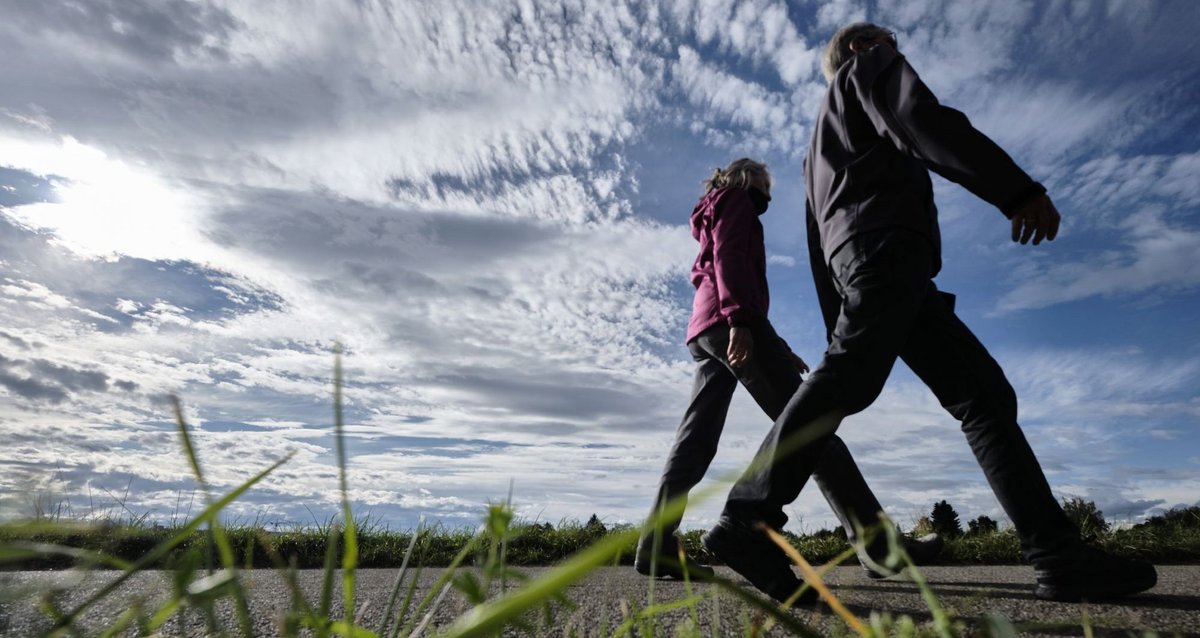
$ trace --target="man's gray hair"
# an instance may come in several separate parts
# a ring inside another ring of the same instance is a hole
[[[823,73],[828,82],[832,82],[838,70],[853,57],[854,53],[850,48],[850,43],[856,39],[877,32],[885,32],[886,28],[867,22],[858,22],[846,26],[840,29],[832,36],[823,53],[821,63]]]

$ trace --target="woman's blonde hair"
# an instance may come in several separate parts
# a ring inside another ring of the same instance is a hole
[[[732,162],[724,169],[716,168],[710,177],[703,181],[705,194],[718,188],[733,187],[745,189],[749,187],[754,178],[761,175],[766,177],[769,184],[770,174],[765,163],[760,162],[747,158],[740,158]]]

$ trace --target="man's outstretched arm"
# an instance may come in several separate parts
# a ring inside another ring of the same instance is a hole
[[[1013,221],[1014,241],[1025,243],[1032,237],[1036,245],[1044,238],[1053,239],[1057,234],[1059,215],[1045,193],[1045,188],[1027,175],[1003,149],[972,125],[963,113],[941,104],[901,54],[886,45],[880,45],[858,55],[857,62],[863,71],[854,77],[861,104],[879,134],[890,140],[900,151],[920,160],[937,173],[961,185],[998,208]]]

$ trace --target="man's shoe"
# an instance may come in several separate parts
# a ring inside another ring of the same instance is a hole
[[[686,579],[694,581],[710,580],[714,575],[713,570],[709,567],[696,562],[684,554],[685,565],[680,564],[677,538],[669,536],[662,539],[662,545],[656,557],[653,553],[653,545],[645,542],[639,542],[635,556],[634,565],[636,571],[640,574],[647,576],[653,575],[657,578],[671,578],[679,580],[685,580],[685,566],[686,568]]]
[[[747,580],[758,589],[776,600],[784,602],[805,584],[792,571],[786,555],[761,531],[752,530],[737,522],[722,517],[716,525],[701,537],[702,542],[713,555]],[[794,602],[806,603],[815,601],[818,593],[810,587]]]
[[[915,565],[922,565],[927,564],[937,557],[944,548],[944,540],[939,534],[931,533],[918,538],[902,536],[901,540],[904,550]],[[874,579],[890,578],[897,575],[903,571],[903,566],[898,570],[890,570],[883,564],[888,551],[885,538],[882,547],[878,552],[870,551],[871,562],[864,560],[860,557],[860,562],[868,577]]]
[[[1037,598],[1048,600],[1074,602],[1086,599],[1092,601],[1123,597],[1138,593],[1154,587],[1157,581],[1157,574],[1153,565],[1146,561],[1115,556],[1097,548],[1080,543],[1039,561],[1035,565],[1036,584],[1034,593]]]

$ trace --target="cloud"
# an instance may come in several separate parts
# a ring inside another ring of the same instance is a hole
[[[1200,152],[1189,152],[1175,155],[1136,155],[1106,154],[1088,160],[1076,166],[1064,167],[1050,179],[1056,188],[1071,205],[1067,212],[1079,220],[1071,220],[1073,224],[1090,227],[1134,229],[1128,218],[1140,208],[1147,208],[1151,204],[1169,211],[1179,210],[1186,211],[1200,205],[1200,187],[1192,177],[1200,167]]]
[[[1151,357],[1136,348],[1071,350],[1059,348],[1046,351],[1020,351],[1011,353],[1005,358],[1014,362],[1008,369],[1024,400],[1023,418],[1085,424],[1111,421],[1124,422],[1133,417],[1154,417],[1161,422],[1188,412],[1187,400],[1180,400],[1200,379],[1200,362],[1183,354],[1173,357]]]
[[[84,392],[107,392],[110,388],[110,376],[103,371],[65,365],[42,359],[10,359],[0,354],[0,383],[9,393],[31,401],[47,401],[53,404],[62,404],[70,395]],[[114,385],[125,391],[134,389],[137,385],[128,381],[115,381]]]
[[[998,3],[978,2],[952,2],[948,0],[908,0],[881,6],[876,21],[897,31],[900,50],[908,56],[934,93],[944,98],[979,84],[981,78],[1007,71],[1018,60],[1014,49],[1033,18],[1032,4],[1025,2]]]
[[[783,2],[755,0],[747,2],[672,2],[669,6],[673,23],[686,33],[693,33],[700,45],[715,43],[722,49],[758,65],[763,59],[768,60],[781,81],[788,86],[795,86],[808,79],[814,78],[818,72],[817,52],[810,47],[793,22],[787,5]]]
[[[1031,85],[1027,80],[1018,79],[1008,82],[977,82],[961,109],[971,115],[973,122],[1018,159],[1018,163],[1030,165],[1054,165],[1065,156],[1078,157],[1098,147],[1111,147],[1125,137],[1128,130],[1126,117],[1131,110],[1141,107],[1145,96],[1139,91],[1097,91],[1092,87],[1075,86],[1059,81]]]
[[[65,323],[33,307],[17,316],[54,337],[46,361],[93,357],[102,367],[124,370],[137,395],[77,403],[61,399],[47,416],[72,422],[82,417],[116,425],[162,418],[161,394],[175,391],[202,409],[188,418],[202,428],[218,414],[254,415],[292,424],[272,429],[274,438],[227,449],[219,432],[199,436],[202,453],[215,455],[210,472],[217,484],[234,484],[249,461],[234,461],[239,450],[264,463],[294,444],[305,446],[329,436],[293,424],[307,422],[313,396],[328,397],[330,339],[340,336],[348,348],[348,409],[364,409],[362,436],[486,434],[499,441],[606,440],[642,436],[660,419],[664,397],[686,383],[687,373],[652,351],[675,339],[684,319],[664,282],[680,276],[693,250],[686,230],[631,219],[575,229],[523,218],[401,210],[325,195],[247,189],[226,192],[227,207],[207,214],[217,232],[199,234],[229,256],[221,288],[240,281],[242,291],[268,286],[277,302],[244,307],[225,301],[236,313],[219,314],[176,301],[211,285],[217,274],[197,265],[169,268],[192,272],[156,297],[115,289],[95,301],[128,317],[116,332]],[[83,455],[76,437],[55,442],[52,435],[28,441],[13,454],[61,454],[102,475],[128,472],[172,482],[170,445],[139,438],[124,444],[137,463],[112,463],[112,447]],[[108,269],[127,268],[128,257],[113,263],[65,253],[76,272],[75,287],[57,295],[66,304],[83,289],[93,290]],[[297,494],[326,492],[311,485],[330,461],[315,451],[270,489]],[[478,463],[495,461],[491,457],[465,460],[465,476],[455,489],[485,490],[503,466],[481,474]],[[378,489],[362,497],[373,502],[419,502]],[[468,508],[451,493],[438,493],[431,502],[443,507]],[[50,298],[50,288],[20,281],[21,291],[43,291],[39,299]],[[412,484],[411,476],[387,475],[392,485]],[[90,441],[105,439],[94,430],[80,434]],[[101,273],[90,281],[79,272]],[[136,342],[134,352],[118,346]]]
[[[855,0],[832,0],[821,4],[817,10],[818,27],[831,33],[842,27],[855,22],[866,21],[867,13],[865,6]]]
[[[2,331],[0,331],[0,337],[2,337],[12,345],[21,350],[30,350],[34,345],[19,336]]]
[[[12,26],[54,39],[77,39],[100,50],[113,49],[145,62],[158,62],[178,56],[199,54],[223,57],[223,45],[238,24],[230,13],[209,3],[184,0],[168,0],[164,2],[149,2],[134,0],[103,0],[86,4],[35,3],[16,6],[6,14]]]
[[[680,89],[699,110],[699,116],[691,125],[694,132],[704,132],[711,144],[744,148],[760,155],[772,150],[795,156],[805,152],[807,129],[797,118],[798,110],[787,94],[772,92],[760,84],[746,80],[704,62],[698,52],[689,47],[679,47],[679,58],[673,72]]]
[[[196,255],[196,228],[200,214],[186,191],[155,175],[123,161],[111,159],[102,151],[66,137],[59,143],[0,137],[0,156],[19,159],[23,168],[40,175],[54,174],[61,178],[55,185],[53,200],[2,209],[2,214],[28,229],[52,233],[56,242],[79,254],[90,257],[112,259],[123,255],[152,259],[193,258],[206,259],[216,257],[212,253]]]
[[[1034,309],[1094,297],[1125,297],[1151,291],[1160,291],[1167,294],[1179,294],[1195,289],[1200,283],[1200,274],[1191,265],[1200,250],[1200,231],[1167,223],[1160,213],[1152,209],[1146,209],[1127,217],[1121,225],[1126,237],[1124,250],[1117,252],[1105,252],[1092,259],[1046,265],[1026,277],[1031,281],[1018,284],[998,300],[996,308],[1000,312]]]

